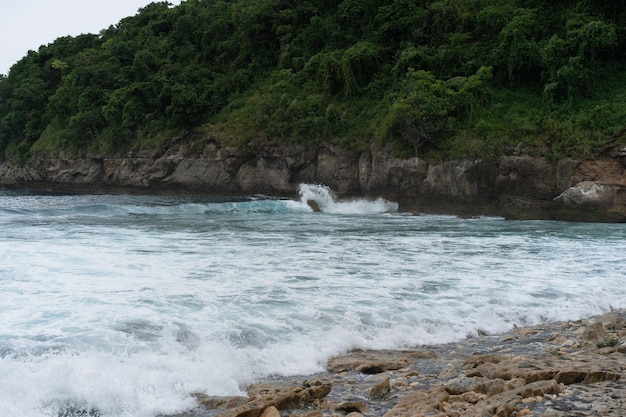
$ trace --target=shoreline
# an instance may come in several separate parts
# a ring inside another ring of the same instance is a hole
[[[526,416],[560,417],[573,416],[622,416],[626,406],[626,308],[586,319],[542,324],[514,329],[499,336],[480,335],[457,342],[403,350],[356,350],[329,360],[325,371],[314,375],[267,378],[250,386],[247,397],[213,397],[197,393],[197,408],[171,417],[344,417],[408,417],[431,416],[441,417]]]
[[[351,149],[325,144],[313,146],[265,146],[261,148],[225,146],[216,138],[209,136],[203,138],[202,146],[192,152],[182,143],[161,151],[141,150],[123,155],[102,155],[36,154],[23,166],[6,161],[0,162],[0,186],[14,188],[84,190],[91,192],[120,192],[129,193],[290,196],[295,194],[300,184],[322,184],[331,188],[340,199],[361,198],[382,198],[399,203],[401,211],[460,215],[464,216],[479,215],[500,216],[512,219],[555,220],[612,223],[626,222],[626,160],[620,153],[594,160],[565,159],[554,161],[522,154],[504,155],[495,160],[468,159],[438,160],[422,159],[418,157],[398,158],[389,149],[373,144],[367,149]]]

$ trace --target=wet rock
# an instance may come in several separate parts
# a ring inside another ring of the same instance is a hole
[[[371,399],[379,399],[385,396],[390,390],[390,379],[386,378],[381,382],[376,384],[366,391],[366,395]]]
[[[613,347],[617,345],[619,341],[619,340],[616,336],[610,335],[604,335],[596,340],[596,345],[598,348]]]
[[[492,396],[508,390],[513,389],[521,385],[522,387],[525,383],[525,381],[522,383],[517,385],[504,380],[500,378],[496,378],[494,379],[481,381],[481,383],[477,385],[476,390],[477,392],[482,393],[488,396]],[[519,377],[510,381],[517,381],[521,380]]]
[[[249,398],[240,396],[223,397],[207,396],[198,394],[196,396],[198,403],[201,408],[212,409],[228,409],[240,406],[249,400]]]
[[[471,411],[464,415],[467,417],[482,417],[487,412],[492,415],[501,416],[511,416],[513,412],[518,411],[518,406],[522,401],[522,399],[537,396],[542,396],[546,394],[556,394],[560,392],[559,384],[552,379],[547,381],[539,381],[528,384],[514,390],[506,391],[488,398],[484,401],[478,403],[472,406]]]
[[[330,361],[340,372],[314,374],[298,385],[292,378],[256,384],[249,388],[247,397],[209,397],[198,395],[198,408],[176,417],[261,417],[263,413],[276,413],[272,407],[283,416],[298,417],[345,417],[349,415],[371,417],[483,417],[487,416],[516,417],[527,415],[543,417],[589,417],[594,416],[623,417],[626,406],[626,350],[616,346],[597,348],[598,337],[617,337],[618,332],[623,332],[626,311],[615,311],[609,316],[575,322],[553,323],[511,331],[516,337],[487,337],[465,340],[454,344],[435,346],[431,350],[379,351],[355,351]],[[365,374],[362,369],[395,368],[380,374]],[[452,378],[446,377],[453,371],[457,374]],[[572,348],[562,350],[564,343]]]
[[[376,351],[354,350],[347,355],[333,358],[328,361],[326,368],[329,372],[337,373],[347,371],[358,371],[367,374],[376,374],[391,370],[396,370],[404,368],[418,359],[435,358],[437,354],[431,351],[404,351],[400,352],[394,351]]]
[[[307,200],[307,204],[313,211],[314,212],[321,212],[321,209],[318,203],[314,200]]]
[[[323,412],[318,410],[319,411],[313,411],[307,412],[303,414],[298,415],[294,414],[292,414],[292,417],[297,417],[295,416],[304,417],[323,417]]]
[[[362,402],[358,401],[348,401],[334,406],[334,409],[340,411],[347,413],[354,413],[352,412],[361,413],[368,413],[368,408],[366,404]]]
[[[585,329],[581,337],[582,342],[587,346],[594,346],[599,348],[612,347],[618,345],[619,339],[616,335],[612,334],[607,334],[605,330],[602,322],[596,322],[589,328]],[[617,326],[615,324],[611,327],[615,328]]]
[[[454,365],[450,364],[446,365],[446,369],[439,374],[439,378],[442,379],[450,379],[455,377],[458,376],[458,372]]]
[[[448,401],[450,397],[444,387],[437,387],[425,390],[419,390],[409,394],[388,412],[383,417],[412,417],[428,415],[429,416],[441,416],[444,409],[444,403]]]
[[[281,417],[280,414],[280,413],[276,407],[272,406],[270,406],[263,411],[260,417]]]
[[[278,410],[288,410],[302,407],[303,405],[310,404],[327,396],[331,389],[330,383],[307,387],[303,386],[289,386],[266,384],[259,384],[249,388],[248,393],[249,397],[243,401],[238,396],[236,401],[229,400],[221,404],[214,401],[201,401],[200,404],[205,408],[213,407],[221,411],[215,416],[224,417],[272,417],[272,414],[266,415],[264,413],[273,413],[273,409]]]
[[[459,395],[471,391],[477,391],[478,382],[475,378],[459,377],[460,378],[455,378],[447,382],[444,387],[447,392],[452,395]]]

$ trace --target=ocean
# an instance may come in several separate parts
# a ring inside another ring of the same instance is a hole
[[[107,417],[150,417],[181,412],[195,406],[193,394],[241,395],[250,382],[272,375],[305,375],[323,370],[326,359],[354,348],[395,349],[455,341],[482,333],[496,335],[514,327],[547,321],[574,320],[626,306],[626,224],[592,224],[540,221],[513,221],[492,217],[460,218],[453,216],[400,214],[396,203],[382,199],[339,201],[322,185],[301,185],[299,198],[127,195],[96,195],[0,190],[0,416],[26,417],[88,415]],[[323,212],[314,212],[306,202],[314,198]]]

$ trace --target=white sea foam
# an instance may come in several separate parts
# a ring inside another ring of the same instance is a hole
[[[495,218],[459,219],[448,216],[411,216],[376,214],[395,210],[374,210],[376,201],[338,202],[324,186],[303,186],[300,200],[248,199],[195,199],[113,196],[33,196],[0,194],[0,358],[0,404],[3,415],[30,417],[56,416],[70,410],[96,410],[104,417],[146,417],[183,411],[193,405],[192,394],[239,395],[248,383],[269,374],[292,375],[321,371],[326,358],[352,348],[395,348],[451,341],[482,331],[496,334],[515,326],[547,320],[574,319],[625,306],[626,294],[626,225],[594,225],[546,222],[513,222]],[[322,206],[342,209],[314,215],[305,203],[313,195]]]
[[[317,184],[300,184],[299,189],[300,201],[305,204],[309,201],[315,201],[318,205],[322,212],[334,214],[365,214],[388,213],[395,213],[398,209],[398,203],[379,198],[374,200],[358,199],[343,201],[339,201],[336,197],[334,192],[328,186]]]

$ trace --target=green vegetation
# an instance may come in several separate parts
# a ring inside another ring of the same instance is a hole
[[[193,130],[210,131],[229,143],[242,145],[254,141],[313,144],[322,141],[363,148],[373,141],[392,147],[398,155],[424,155],[443,158],[463,156],[493,158],[520,143],[533,152],[553,159],[564,156],[591,157],[610,144],[624,143],[626,120],[626,0],[342,0],[187,0],[175,7],[165,2],[153,3],[98,34],[62,38],[31,52],[13,66],[7,76],[0,76],[0,154],[24,163],[34,151],[119,153],[138,148],[159,148]]]

